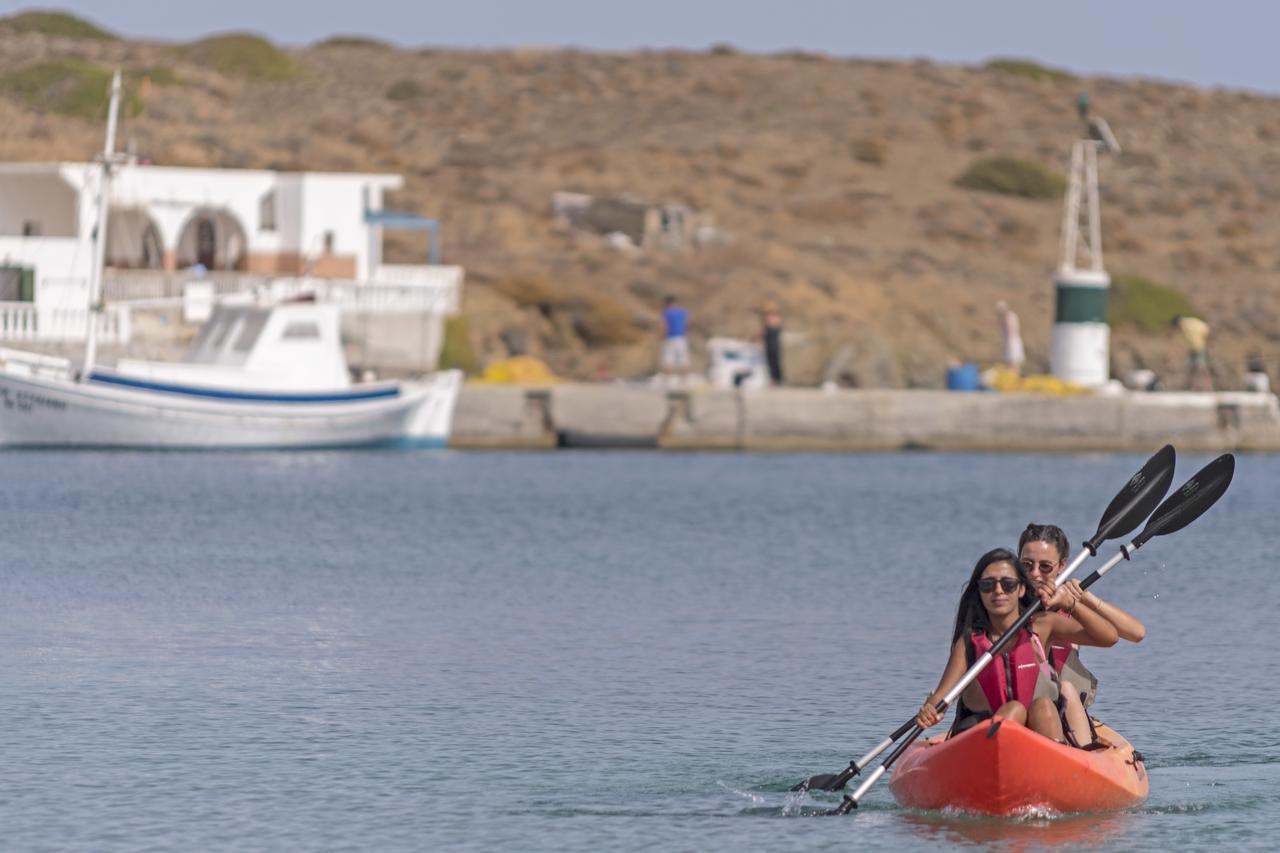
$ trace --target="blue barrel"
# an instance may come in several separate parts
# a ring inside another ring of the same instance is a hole
[[[963,364],[947,368],[946,381],[948,390],[957,391],[976,391],[980,390],[979,370],[977,364]]]

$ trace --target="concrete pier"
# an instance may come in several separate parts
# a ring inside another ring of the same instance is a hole
[[[1237,392],[1211,393],[1130,393],[1065,397],[1009,393],[965,393],[941,391],[779,389],[759,390],[692,389],[671,391],[652,387],[600,383],[538,387],[465,385],[457,406],[451,446],[467,448],[639,447],[699,450],[881,450],[1142,451],[1170,442],[1186,452],[1280,451],[1280,407],[1275,396]]]

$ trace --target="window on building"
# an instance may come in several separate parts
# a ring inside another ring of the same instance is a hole
[[[40,236],[42,232],[41,222],[33,220],[24,220],[22,228],[22,235],[25,237]]]
[[[276,195],[275,190],[270,190],[261,197],[259,205],[259,229],[262,231],[275,231],[277,226],[276,221]]]

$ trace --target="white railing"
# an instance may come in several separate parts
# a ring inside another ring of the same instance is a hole
[[[458,311],[464,269],[453,266],[380,265],[368,280],[340,279],[305,276],[266,276],[235,272],[210,272],[198,277],[190,273],[146,270],[110,271],[104,276],[104,297],[107,303],[182,298],[187,285],[198,282],[212,285],[217,297],[240,293],[265,294],[272,298],[291,298],[310,293],[320,300],[335,302],[353,310],[381,313],[435,311],[450,313]],[[70,291],[80,292],[85,286],[84,279],[47,279],[40,282],[67,294],[65,301],[84,300]]]
[[[365,281],[311,277],[267,277],[237,273],[213,273],[202,276],[160,271],[115,271],[104,276],[105,309],[99,320],[98,340],[108,343],[128,343],[132,333],[131,311],[185,305],[187,285],[203,284],[201,299],[208,305],[208,287],[212,285],[214,301],[258,300],[281,300],[312,296],[319,302],[339,305],[344,312],[356,314],[452,314],[459,311],[463,269],[455,266],[383,265],[377,269],[375,279]],[[36,282],[36,303],[0,302],[0,341],[84,341],[89,282],[83,277],[45,277]]]
[[[87,309],[40,305],[23,302],[0,302],[0,340],[13,341],[84,341],[87,327]],[[131,322],[130,309],[126,306],[108,306],[98,319],[98,335],[100,341],[111,343],[128,343],[131,336]]]
[[[212,286],[217,294],[222,295],[264,287],[271,281],[270,277],[239,272],[214,271],[199,275],[188,272],[170,272],[162,270],[108,270],[103,277],[103,293],[105,301],[112,302],[180,298],[188,284],[198,281]]]
[[[344,312],[377,314],[410,313],[446,314],[456,312],[458,303],[458,289],[455,283],[439,282],[408,284],[386,284],[379,282],[359,282],[351,280],[311,278],[274,279],[266,290],[270,298],[280,300],[312,295],[319,302],[339,305]]]

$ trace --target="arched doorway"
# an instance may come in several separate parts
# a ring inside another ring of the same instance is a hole
[[[241,271],[247,269],[247,259],[245,233],[237,219],[228,210],[204,208],[196,210],[187,221],[180,233],[176,249],[176,266],[180,269],[202,264],[207,270],[234,270]]]
[[[162,269],[164,260],[164,248],[159,229],[144,209],[133,208],[111,209],[108,220],[105,253],[105,266],[121,269]]]

